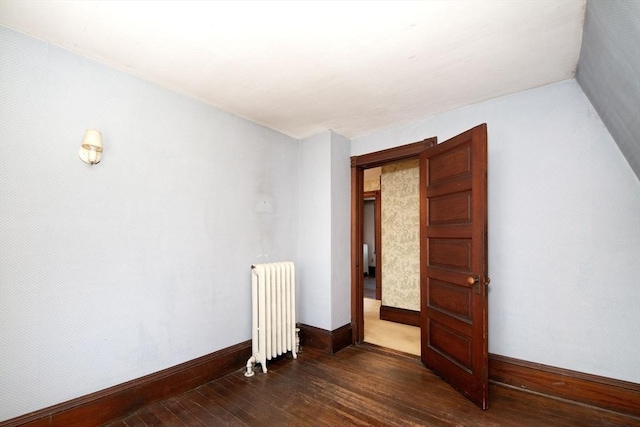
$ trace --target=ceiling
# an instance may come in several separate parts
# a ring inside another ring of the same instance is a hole
[[[385,128],[415,121],[438,113],[573,77],[580,52],[586,0],[542,1],[419,1],[415,2],[321,1],[276,2],[176,1],[0,1],[0,24],[78,53],[297,138],[304,138],[329,128],[351,139]]]

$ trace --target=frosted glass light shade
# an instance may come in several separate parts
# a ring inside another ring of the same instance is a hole
[[[103,149],[102,144],[102,135],[98,130],[87,129],[79,152],[79,156],[83,162],[93,165],[100,162]]]

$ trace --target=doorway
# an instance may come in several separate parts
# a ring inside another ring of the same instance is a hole
[[[402,161],[387,163],[378,167],[365,170],[363,226],[364,245],[363,252],[369,255],[366,260],[363,256],[364,268],[364,342],[420,357],[420,280],[419,197],[419,159],[407,159]],[[381,258],[381,263],[374,258]],[[376,287],[376,282],[382,285]]]
[[[369,267],[363,261],[362,250],[363,246],[364,200],[364,170],[405,160],[417,159],[422,151],[437,144],[437,138],[433,137],[420,142],[360,156],[356,156],[351,158],[352,192],[352,223],[351,227],[352,255],[352,313],[353,343],[359,343],[364,341],[364,269]],[[376,264],[377,275],[382,276],[379,263]]]

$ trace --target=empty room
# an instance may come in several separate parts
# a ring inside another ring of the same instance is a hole
[[[640,425],[640,4],[637,0],[319,1],[0,1],[0,426],[421,425]],[[411,347],[397,347],[399,326],[412,329]],[[373,324],[392,325],[371,339]]]

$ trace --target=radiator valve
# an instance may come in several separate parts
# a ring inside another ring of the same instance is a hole
[[[246,366],[246,371],[244,375],[247,377],[251,377],[254,376],[255,372],[253,370],[256,360],[256,358],[257,357],[253,356],[248,359]]]

